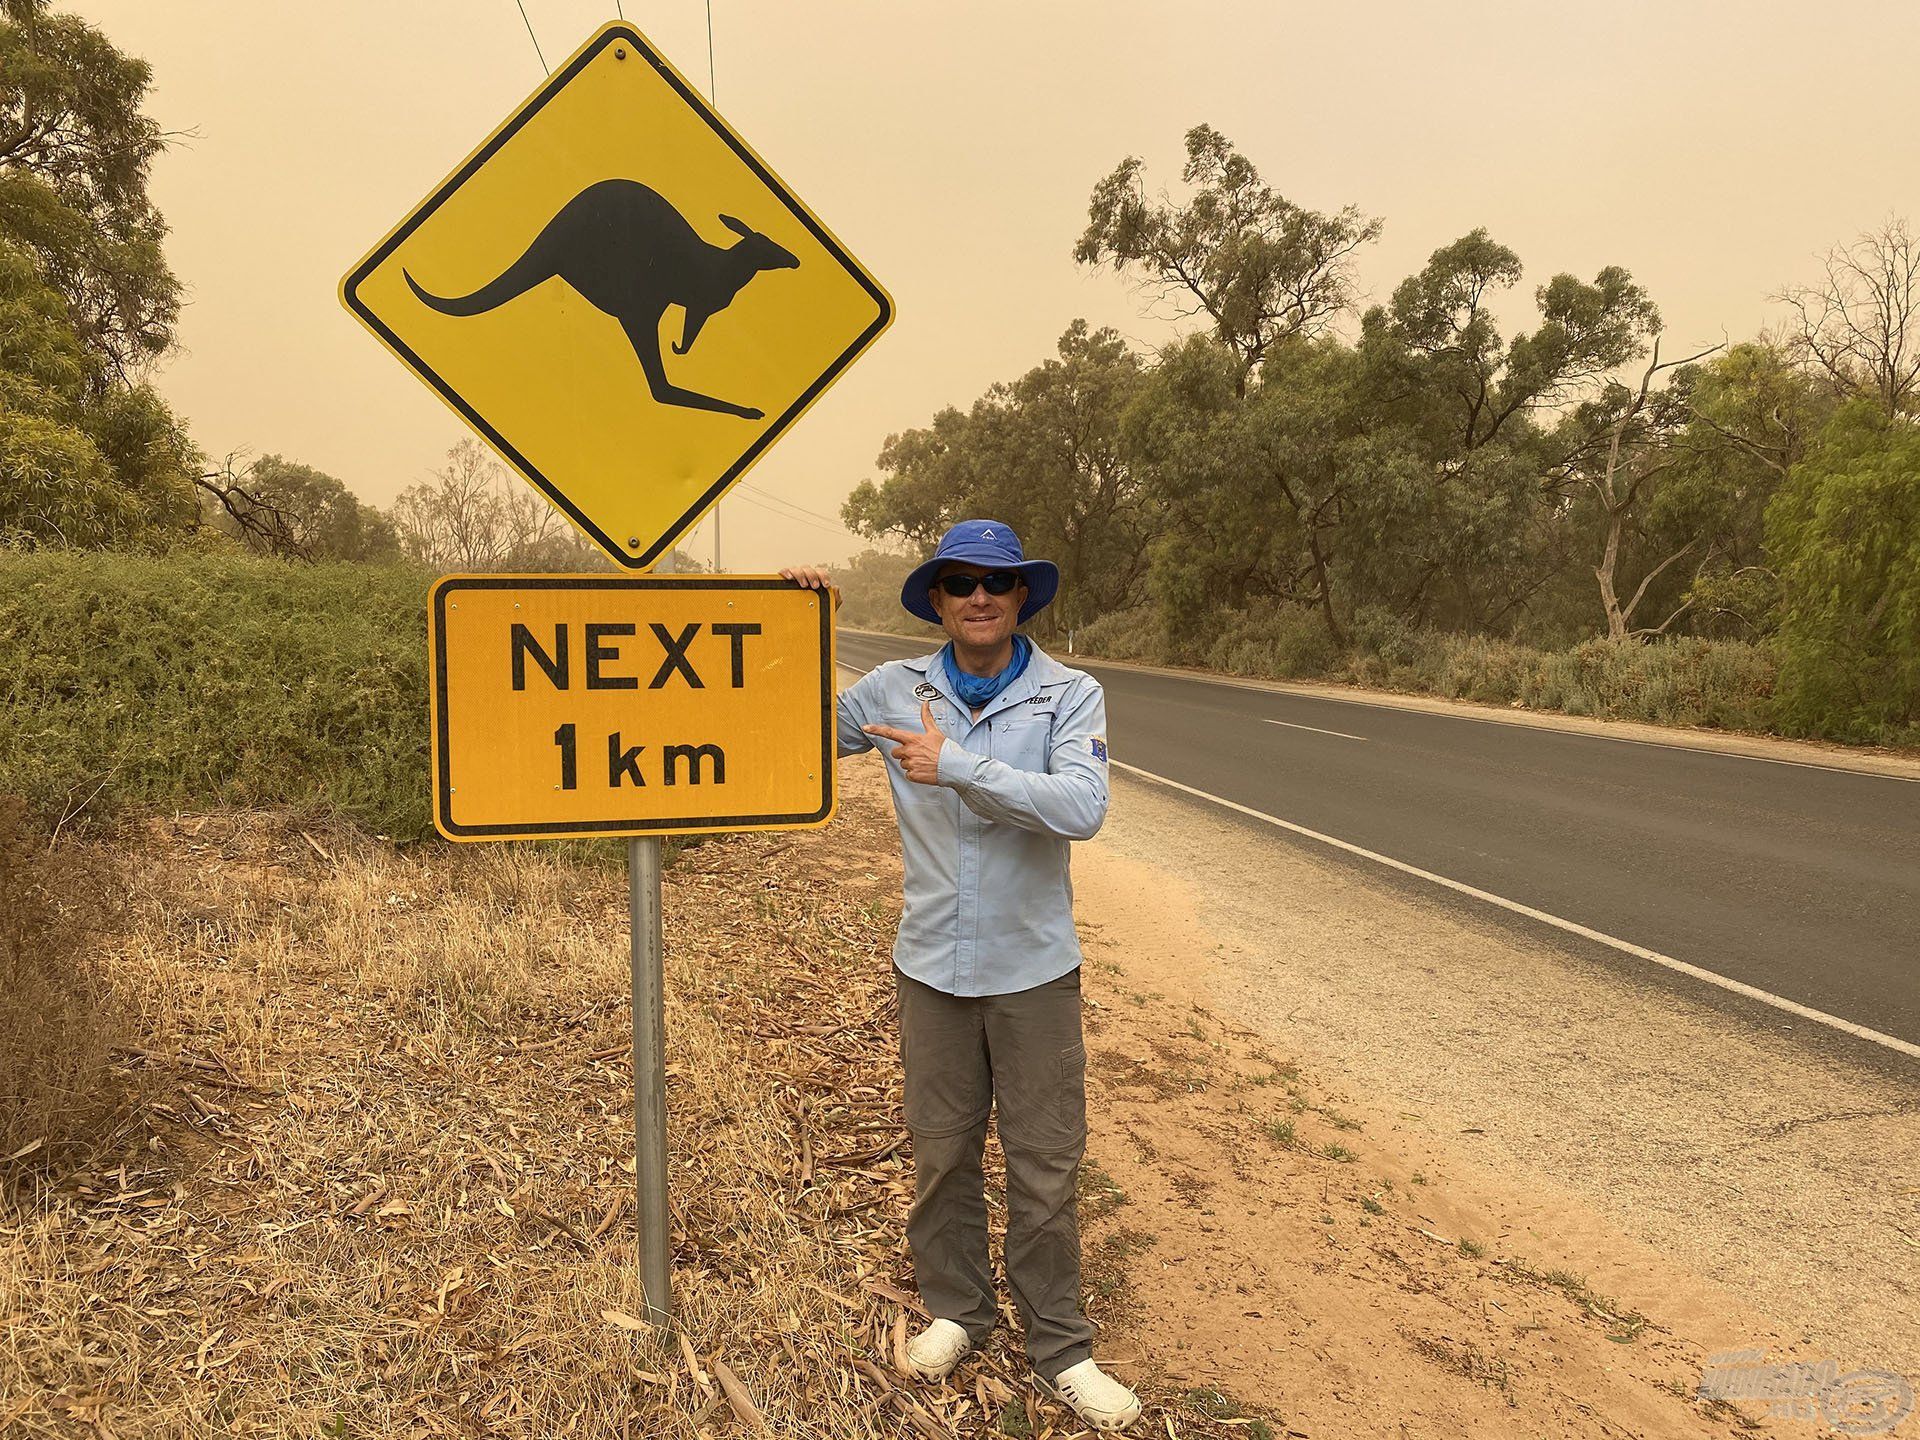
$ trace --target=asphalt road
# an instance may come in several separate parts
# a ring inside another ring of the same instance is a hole
[[[1179,675],[1083,663],[1105,687],[1113,759],[1901,1040],[1920,1045],[1920,783],[1895,778],[1276,691]],[[1349,855],[1384,878],[1540,931],[1555,943],[1814,1040],[1822,1027],[1712,985]],[[839,660],[854,671],[933,648],[928,642],[840,632]],[[1247,818],[1266,838],[1343,855],[1320,842]],[[1909,1071],[1915,1060],[1881,1047],[1879,1056]],[[1835,1044],[1863,1043],[1829,1030]]]

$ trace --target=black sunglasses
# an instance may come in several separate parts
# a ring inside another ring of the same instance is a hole
[[[935,583],[949,595],[958,598],[969,597],[977,586],[983,586],[989,595],[1006,595],[1022,582],[1022,578],[1016,571],[996,570],[983,575],[955,574],[942,577]]]

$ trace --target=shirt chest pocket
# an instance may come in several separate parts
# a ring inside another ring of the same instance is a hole
[[[1046,771],[1055,714],[1052,710],[1022,707],[993,718],[993,756],[1019,769]]]
[[[877,723],[908,734],[920,734],[926,727],[917,699],[911,711],[903,709],[889,709],[882,712]],[[937,805],[944,799],[945,793],[939,786],[907,782],[897,787],[896,794],[905,800],[924,805]],[[875,747],[885,757],[887,765],[897,778],[901,776],[901,763],[893,758],[896,751],[901,748],[901,742],[887,737],[873,736]],[[943,700],[937,699],[931,702],[936,715],[936,725],[944,736],[950,721],[951,705]]]
[[[925,720],[918,702],[914,700],[912,709],[890,709],[883,712],[877,722],[889,728],[912,734],[922,733],[926,729]],[[956,734],[965,735],[965,725],[954,726],[953,705],[942,698],[930,701],[935,717],[935,727],[942,735],[952,738]],[[889,755],[899,742],[881,737],[873,737],[878,745],[884,747]]]

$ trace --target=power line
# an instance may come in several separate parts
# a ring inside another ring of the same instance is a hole
[[[839,535],[847,535],[852,534],[840,527],[810,519],[806,516],[792,513],[778,508],[752,495],[742,495],[744,499],[778,518],[792,522],[806,524],[823,532]]]
[[[709,107],[714,105],[714,57],[711,0],[706,0],[707,32],[709,55]],[[720,504],[717,501],[712,512],[714,525],[713,536],[714,560],[714,569],[717,574],[721,569],[720,518]]]
[[[706,0],[707,25],[709,53],[709,106],[715,105],[714,58],[712,16],[712,0]]]
[[[740,482],[741,488],[776,504],[786,507],[803,515],[827,523],[844,534],[860,538],[859,534],[834,517],[810,509],[760,489],[748,482]]]
[[[544,73],[551,74],[550,69],[544,60],[544,56],[526,11],[523,0],[514,0],[521,15],[529,36],[532,41]]]
[[[796,520],[853,540],[866,540],[858,530],[853,530],[830,515],[821,515],[816,511],[808,511],[804,505],[792,505],[765,492],[758,492],[763,497],[755,501],[756,505],[780,515]],[[756,499],[752,495],[747,495],[747,499]],[[781,509],[774,509],[774,505],[780,505]]]
[[[743,495],[742,498],[776,517],[791,523],[801,523],[838,538],[861,538],[842,527],[828,525],[778,509],[751,495]]]
[[[741,488],[759,495],[763,498],[833,524],[840,524],[836,517],[810,509],[786,498],[767,491],[749,482],[741,481]]]

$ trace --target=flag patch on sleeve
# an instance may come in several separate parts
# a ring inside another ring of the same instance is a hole
[[[1097,760],[1105,763],[1108,759],[1108,748],[1104,737],[1091,737],[1090,742],[1091,752]]]

